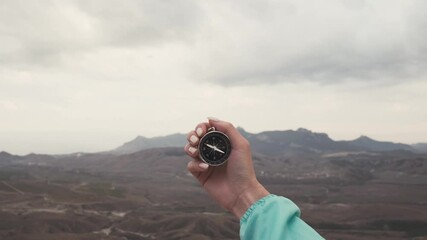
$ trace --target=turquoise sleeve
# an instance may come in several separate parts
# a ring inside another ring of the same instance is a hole
[[[240,221],[240,236],[241,240],[261,240],[265,239],[272,240],[316,240],[325,239],[318,234],[318,233],[302,220],[300,218],[300,210],[293,202],[286,198],[270,194],[253,204],[242,217]]]

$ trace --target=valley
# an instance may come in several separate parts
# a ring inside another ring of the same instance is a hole
[[[68,240],[95,239],[116,240],[170,239],[175,240],[239,239],[239,220],[218,206],[185,169],[190,158],[181,150],[186,138],[181,133],[162,137],[148,138],[140,136],[113,150],[96,153],[78,153],[59,155],[33,154],[19,156],[0,151],[0,239],[11,240],[43,240],[58,239]],[[326,133],[316,133],[306,129],[262,132],[254,135],[239,127],[240,132],[250,141],[256,173],[259,180],[271,193],[287,197],[300,207],[303,219],[327,239],[338,240],[346,239],[379,240],[420,240],[427,239],[427,153],[423,151],[420,144],[416,145],[377,141],[364,136],[352,141],[337,141],[330,139]]]
[[[136,239],[238,239],[239,221],[215,204],[186,170],[187,158],[180,148],[169,147],[144,150],[136,153],[120,155],[96,154],[47,158],[33,156],[29,159],[21,158],[0,168],[0,239],[21,240],[56,239]],[[290,198],[301,208],[302,218],[317,230],[327,239],[427,239],[427,156],[403,151],[379,153],[357,152],[311,153],[269,156],[254,153],[254,162],[258,177],[270,192]]]

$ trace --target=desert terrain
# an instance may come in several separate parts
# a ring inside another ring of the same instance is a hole
[[[114,152],[94,153],[79,153],[59,156],[34,154],[17,156],[4,152],[0,153],[0,240],[51,240],[103,239],[107,240],[178,239],[239,239],[239,220],[218,206],[204,191],[186,170],[186,164],[190,160],[179,146],[147,149],[135,152],[118,154]],[[382,240],[406,239],[411,240],[427,239],[427,154],[413,152],[406,150],[382,151],[351,151],[302,149],[298,147],[274,154],[254,152],[253,156],[256,172],[260,182],[272,193],[290,198],[300,207],[303,219],[323,235],[326,239],[337,240],[345,239]],[[255,142],[253,147],[262,150]]]

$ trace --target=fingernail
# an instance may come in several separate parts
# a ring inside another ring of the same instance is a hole
[[[193,147],[189,147],[188,150],[190,152],[193,154],[195,153],[197,149]]]
[[[198,140],[198,138],[194,135],[193,134],[190,138],[190,140],[192,143],[196,143]]]
[[[196,129],[196,132],[199,137],[201,137],[203,133],[203,129],[199,127],[199,128]]]
[[[200,162],[199,167],[203,169],[206,169],[210,166],[206,163],[201,163]]]
[[[215,121],[221,121],[217,118],[213,117],[208,117],[208,120]]]

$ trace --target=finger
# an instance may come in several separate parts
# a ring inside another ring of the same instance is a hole
[[[190,173],[194,176],[197,177],[199,177],[200,173],[207,171],[209,167],[209,165],[203,162],[196,160],[192,160],[187,164],[187,168]]]
[[[186,144],[186,147],[185,145],[184,150],[187,154],[188,155],[193,158],[197,158],[198,156],[198,152],[197,148],[190,145],[191,144]]]
[[[209,124],[217,130],[222,132],[229,136],[232,143],[233,147],[243,147],[244,145],[247,141],[231,123],[224,121],[211,117],[209,117]]]
[[[187,135],[187,139],[189,143],[193,146],[197,146],[197,145],[199,141],[199,137],[197,137],[197,133],[193,130],[194,131],[190,131]]]
[[[195,129],[195,131],[198,137],[200,138],[208,131],[206,130],[210,128],[210,127],[209,123],[205,122],[198,124]]]

